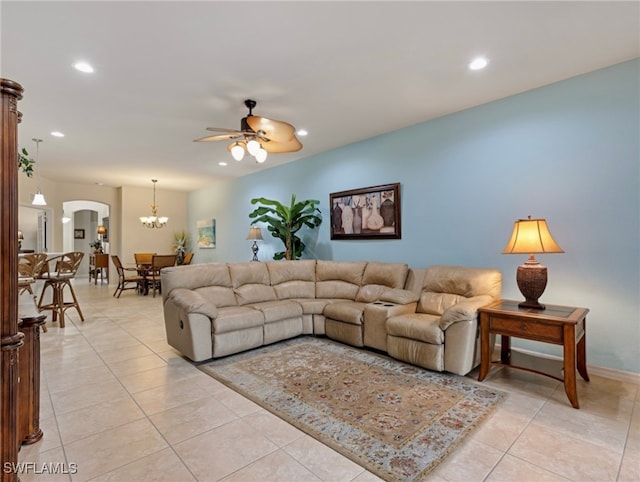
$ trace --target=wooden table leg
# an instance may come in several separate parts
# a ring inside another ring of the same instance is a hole
[[[573,408],[579,408],[576,385],[576,352],[575,329],[575,325],[571,324],[564,324],[564,383],[565,391]]]
[[[492,356],[490,348],[489,319],[488,315],[484,313],[480,313],[480,335],[481,357],[481,362],[478,380],[481,381],[486,377],[490,369]]]
[[[580,339],[577,344],[577,369],[581,376],[585,381],[589,381],[589,377],[587,372],[586,357],[586,318],[582,322],[582,335]]]
[[[501,362],[504,364],[510,364],[511,352],[511,337],[503,334],[501,334]]]

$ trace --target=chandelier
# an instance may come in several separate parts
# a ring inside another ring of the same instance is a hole
[[[157,179],[152,179],[153,185],[153,204],[151,205],[152,215],[150,216],[144,216],[139,218],[143,226],[150,228],[161,228],[165,226],[168,221],[168,217],[160,216],[160,218],[157,214],[158,205],[156,203],[156,187]]]

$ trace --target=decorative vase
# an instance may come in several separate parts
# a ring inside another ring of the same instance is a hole
[[[390,199],[386,199],[381,205],[380,209],[380,213],[383,219],[385,227],[389,227],[394,225],[395,221],[394,208],[394,203]]]
[[[360,207],[356,207],[358,208],[354,208],[353,225],[353,230],[355,234],[359,234],[361,233],[362,225],[362,208]]]

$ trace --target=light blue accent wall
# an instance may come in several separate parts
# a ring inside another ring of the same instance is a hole
[[[640,373],[640,99],[640,60],[634,60],[390,133],[238,179],[223,182],[189,194],[189,222],[192,227],[199,218],[214,217],[217,221],[217,250],[196,250],[195,262],[251,260],[250,242],[244,240],[250,224],[251,198],[262,196],[287,201],[293,192],[300,198],[320,199],[324,222],[318,231],[306,234],[307,257],[341,260],[403,261],[416,268],[433,264],[451,264],[499,268],[503,274],[503,298],[522,299],[515,282],[516,267],[527,259],[525,255],[501,255],[515,220],[528,216],[546,218],[551,232],[566,253],[536,256],[549,269],[549,281],[541,302],[588,307],[587,328],[588,364]],[[330,241],[329,192],[401,182],[402,240]],[[282,246],[272,237],[260,245],[260,258],[266,260]],[[551,354],[561,353],[555,346],[519,342],[520,346]]]

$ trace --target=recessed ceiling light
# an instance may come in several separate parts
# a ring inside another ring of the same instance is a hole
[[[218,163],[220,166],[227,166],[227,162],[221,161]]]
[[[57,131],[52,131],[50,134],[55,137],[57,137],[61,138],[65,136],[64,133]]]
[[[304,136],[308,135],[308,131],[304,129],[299,129],[297,132],[298,135],[300,136]]]
[[[480,70],[484,68],[488,65],[488,61],[486,58],[482,57],[477,57],[468,64],[468,68],[471,70]]]
[[[82,61],[72,64],[75,69],[84,73],[94,73],[94,69],[89,63]]]

